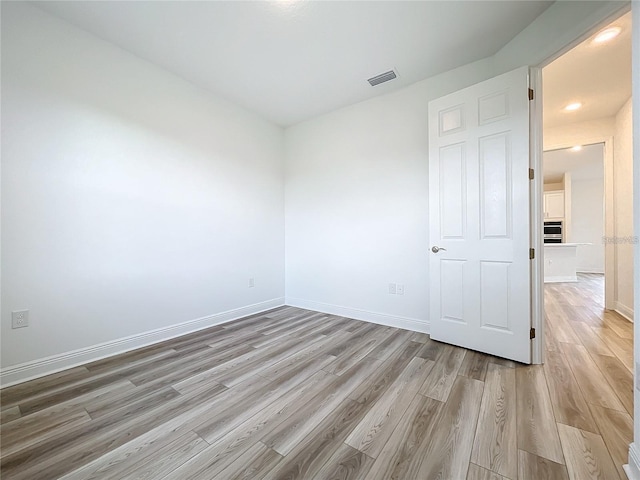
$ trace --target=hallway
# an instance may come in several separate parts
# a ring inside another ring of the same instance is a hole
[[[613,460],[621,479],[626,479],[621,466],[627,462],[628,447],[632,440],[633,430],[633,324],[614,312],[604,311],[604,281],[602,275],[590,274],[579,274],[579,284],[563,283],[545,285],[546,343],[546,361],[544,370],[567,466],[572,478],[592,478],[585,456],[598,451],[606,457],[607,451]],[[583,449],[588,444],[594,452]]]

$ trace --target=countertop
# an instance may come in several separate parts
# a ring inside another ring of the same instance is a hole
[[[556,248],[561,247],[559,248],[566,247],[576,247],[582,245],[591,245],[591,243],[556,243],[552,244],[544,244],[544,248],[551,247]]]

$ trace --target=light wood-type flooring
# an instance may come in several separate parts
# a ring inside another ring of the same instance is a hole
[[[544,366],[525,366],[430,340],[426,335],[320,313],[285,307],[5,389],[1,393],[1,479],[80,479],[352,479],[371,480],[484,479],[625,479],[622,469],[632,435],[632,325],[620,316],[602,310],[602,278],[582,275],[580,284],[558,284],[546,286],[548,360]]]

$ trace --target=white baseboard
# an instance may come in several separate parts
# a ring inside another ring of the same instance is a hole
[[[640,453],[635,443],[632,443],[629,448],[628,464],[623,466],[625,472],[629,480],[640,480]]]
[[[285,301],[286,305],[341,316],[397,328],[424,333],[430,333],[430,322],[411,318],[385,314],[347,307],[290,297],[286,297]]]
[[[577,273],[593,274],[597,274],[604,275],[604,271],[600,270],[577,270]]]
[[[561,283],[570,282],[574,283],[579,281],[578,280],[577,276],[574,276],[570,275],[568,276],[548,276],[550,277],[545,276],[544,279],[544,283]]]
[[[621,303],[616,301],[614,311],[621,315],[631,322],[633,322],[634,315],[634,311],[633,308],[628,307],[625,305]]]
[[[284,298],[274,299],[173,325],[99,344],[4,368],[0,372],[0,384],[3,388],[74,367],[114,355],[122,353],[194,332],[284,305]]]

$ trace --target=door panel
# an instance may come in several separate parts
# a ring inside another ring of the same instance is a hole
[[[481,282],[480,289],[481,294],[480,297],[481,304],[480,317],[480,323],[481,327],[488,327],[510,332],[511,329],[508,306],[508,302],[505,308],[497,302],[491,300],[497,298],[508,298],[509,294],[509,275],[511,264],[510,262],[491,262],[481,261],[480,266],[480,278]]]
[[[529,127],[528,68],[521,68],[430,102],[429,109],[430,247],[438,247],[430,256],[431,338],[438,340],[530,364],[530,338],[529,181]]]
[[[464,238],[464,232],[466,221],[466,207],[465,196],[466,184],[465,165],[464,144],[455,144],[441,150],[441,171],[440,184],[442,185],[441,194],[441,230],[443,238],[452,239],[460,239]]]
[[[502,133],[497,135],[481,138],[479,140],[480,185],[481,231],[482,238],[510,238],[511,226],[510,217],[511,205],[510,193],[511,189],[510,178],[509,133]]]
[[[441,264],[441,272],[440,279],[441,283],[447,285],[447,288],[441,290],[441,315],[443,320],[465,323],[464,304],[461,299],[464,294],[465,261],[459,260],[443,260]]]

